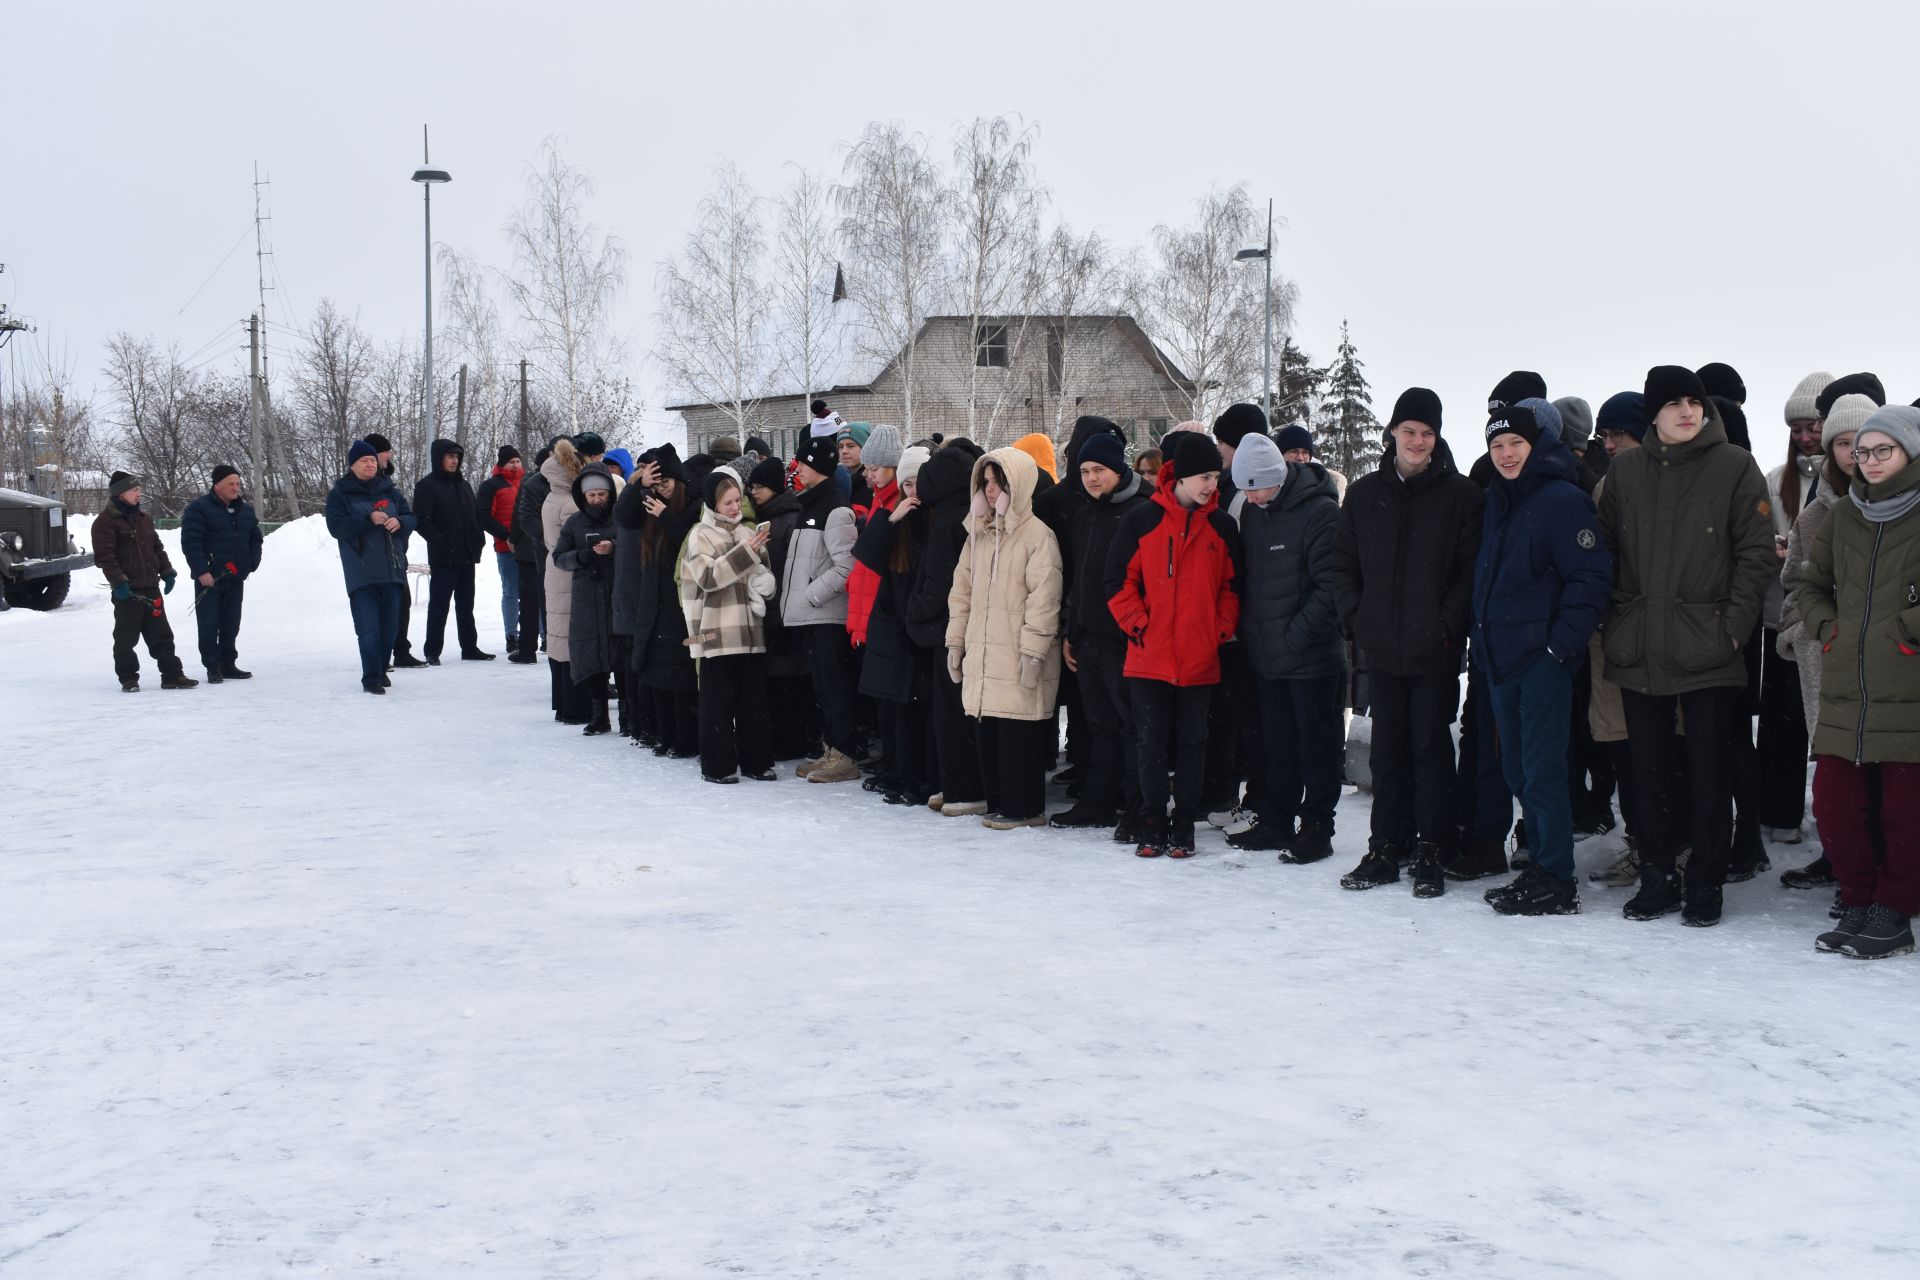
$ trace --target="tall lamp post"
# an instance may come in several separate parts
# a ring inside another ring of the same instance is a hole
[[[434,376],[433,372],[431,190],[433,185],[452,181],[446,170],[423,167],[413,171],[412,180],[422,185],[425,207],[425,355],[424,378],[424,424],[428,440],[434,438]],[[423,162],[430,163],[427,134],[427,127],[423,125]]]
[[[1272,202],[1270,199],[1265,247],[1242,249],[1236,253],[1235,260],[1263,259],[1266,265],[1265,314],[1265,335],[1263,357],[1263,413],[1270,429],[1272,425],[1272,376],[1271,372],[1272,350],[1272,261],[1273,257],[1272,218]]]

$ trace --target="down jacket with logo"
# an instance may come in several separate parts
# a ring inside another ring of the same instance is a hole
[[[1235,634],[1241,605],[1235,588],[1240,540],[1232,519],[1219,510],[1217,493],[1198,509],[1183,508],[1175,495],[1173,462],[1163,462],[1151,501],[1130,512],[1115,535],[1104,570],[1109,611],[1130,642],[1123,669],[1126,677],[1157,680],[1178,686],[1218,684],[1220,677],[1219,646]]]
[[[780,611],[783,625],[790,628],[812,625],[845,625],[848,617],[847,582],[852,569],[857,526],[854,508],[832,482],[822,482],[800,494],[800,519],[789,537],[780,582]]]
[[[1339,513],[1338,487],[1324,465],[1311,463],[1287,465],[1287,478],[1280,491],[1265,507],[1242,501],[1239,520],[1245,574],[1240,589],[1239,637],[1257,675],[1268,680],[1321,678],[1344,670],[1345,654],[1333,584],[1333,546]]]
[[[1749,672],[1741,650],[1759,623],[1767,589],[1779,569],[1764,476],[1750,454],[1730,443],[1716,410],[1709,403],[1706,423],[1691,442],[1669,445],[1650,429],[1642,446],[1614,458],[1598,511],[1600,526],[1614,558],[1615,581],[1603,635],[1607,678],[1624,689],[1651,696],[1674,695],[1706,688],[1746,686]]]
[[[962,650],[962,706],[968,716],[1034,721],[1054,717],[1061,665],[1060,620],[1063,583],[1062,561],[1057,538],[1032,509],[1040,469],[1026,452],[1006,446],[986,454],[972,464],[967,541],[960,554],[949,595],[946,648]],[[997,463],[1009,484],[997,505],[989,505],[983,489],[987,463]],[[1022,677],[1022,658],[1038,660],[1037,681],[1029,688]]]

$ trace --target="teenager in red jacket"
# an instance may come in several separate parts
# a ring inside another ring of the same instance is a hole
[[[518,628],[520,607],[519,572],[511,542],[514,510],[525,471],[520,453],[512,445],[501,445],[498,452],[496,465],[476,493],[477,514],[483,530],[492,537],[501,584],[503,626],[510,659],[519,648]]]
[[[1192,856],[1195,820],[1202,810],[1207,723],[1212,687],[1222,679],[1218,647],[1235,632],[1240,608],[1235,588],[1240,551],[1237,528],[1216,502],[1223,457],[1212,439],[1200,433],[1182,433],[1159,475],[1152,501],[1129,513],[1109,549],[1105,572],[1109,609],[1129,643],[1124,666],[1136,729],[1143,821],[1137,856]],[[1169,737],[1177,740],[1172,822],[1167,819]]]

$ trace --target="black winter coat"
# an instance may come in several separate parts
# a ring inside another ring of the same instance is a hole
[[[1081,504],[1073,516],[1067,539],[1063,546],[1067,584],[1063,625],[1066,638],[1077,647],[1098,642],[1119,651],[1127,641],[1113,617],[1104,588],[1104,573],[1113,539],[1130,511],[1152,501],[1152,490],[1137,474],[1129,473],[1120,486],[1097,501],[1087,499],[1082,491]]]
[[[616,549],[613,555],[612,602],[612,626],[614,634],[628,636],[640,635],[652,613],[642,605],[642,569],[639,549],[640,535],[649,518],[642,502],[651,491],[638,483],[628,483],[615,501],[612,517],[616,532]]]
[[[902,611],[911,641],[921,648],[944,652],[949,598],[955,573],[968,537],[966,523],[969,511],[971,475],[975,456],[958,447],[947,446],[934,453],[917,474],[916,491],[929,522],[926,541]]]
[[[441,469],[445,457],[460,450],[455,441],[435,440],[430,447],[431,469],[415,485],[412,504],[418,524],[417,531],[427,544],[429,565],[436,568],[463,563],[478,563],[486,541],[477,515],[475,491],[459,471],[448,472]]]
[[[1375,471],[1352,482],[1337,523],[1333,562],[1335,593],[1343,628],[1356,644],[1361,668],[1402,676],[1459,674],[1470,628],[1474,571],[1481,536],[1484,495],[1471,480],[1459,474],[1443,441],[1425,471],[1403,481],[1390,448]]]
[[[543,562],[547,553],[542,541],[543,533],[541,510],[551,490],[551,483],[535,469],[523,477],[514,507],[510,540],[516,560],[536,564]]]
[[[690,693],[697,690],[696,669],[687,641],[688,631],[680,603],[676,572],[687,535],[700,516],[701,503],[690,495],[680,511],[668,510],[658,517],[646,517],[647,523],[660,525],[654,556],[639,568],[633,667],[644,687]],[[636,559],[639,554],[639,542],[649,531],[644,528],[626,534],[635,542]]]
[[[1334,587],[1334,545],[1340,510],[1337,487],[1321,463],[1289,464],[1283,488],[1265,508],[1244,501],[1240,515],[1245,575],[1242,584],[1238,635],[1257,674],[1266,680],[1320,678],[1344,670],[1345,651]]]
[[[804,676],[809,671],[805,652],[796,651],[786,630],[778,606],[792,537],[802,518],[798,492],[783,488],[763,507],[755,508],[757,524],[770,527],[768,562],[776,578],[776,590],[764,617],[768,675],[778,677]]]
[[[218,581],[236,576],[227,572],[226,565],[233,565],[239,579],[243,580],[258,568],[261,559],[263,536],[253,507],[242,498],[226,505],[211,491],[196,499],[184,510],[180,527],[182,552],[190,578],[212,573]]]
[[[918,561],[923,553],[929,520],[924,509],[917,509],[895,524],[886,513],[876,512],[859,536],[855,559],[878,568],[879,581],[868,618],[866,643],[861,663],[859,693],[897,703],[913,701],[917,673],[915,649],[903,613],[903,605],[911,591]],[[892,568],[893,552],[904,540],[909,548],[909,563],[906,569]]]
[[[595,510],[586,502],[580,479],[592,473],[608,474],[605,466],[596,462],[585,467],[572,485],[574,500],[579,509],[562,527],[553,550],[555,567],[574,573],[571,601],[569,647],[570,672],[576,684],[612,671],[612,601],[614,572],[611,555],[603,555],[592,549],[597,542],[614,537],[611,506]]]
[[[1065,560],[1076,518],[1090,502],[1079,476],[1078,465],[1079,454],[1086,441],[1096,434],[1110,434],[1124,443],[1125,438],[1119,427],[1108,419],[1087,414],[1077,420],[1063,455],[1063,473],[1058,483],[1042,492],[1038,490],[1032,504],[1034,512],[1055,534]]]

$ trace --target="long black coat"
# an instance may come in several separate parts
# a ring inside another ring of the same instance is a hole
[[[686,642],[689,635],[679,599],[676,571],[686,537],[702,510],[699,501],[690,496],[682,509],[647,518],[649,524],[660,525],[654,558],[640,565],[639,573],[633,667],[644,687],[690,693],[697,689],[696,667]],[[648,535],[645,528],[628,534],[636,540],[636,557],[639,553],[638,540]]]
[[[1243,502],[1240,518],[1245,574],[1240,591],[1241,603],[1238,635],[1257,674],[1268,680],[1325,677],[1345,668],[1345,653],[1333,581],[1334,541],[1340,510],[1336,486],[1321,463],[1289,464],[1284,487],[1266,507]]]
[[[777,603],[782,597],[781,591],[792,537],[802,518],[799,494],[789,489],[783,489],[755,513],[758,524],[771,527],[768,548],[770,566],[775,575],[776,589],[763,620],[767,647],[767,675],[778,677],[804,676],[809,671],[806,653],[795,649],[784,625]]]
[[[478,563],[485,545],[485,535],[479,523],[474,490],[460,471],[442,471],[443,459],[460,449],[454,441],[436,439],[430,447],[431,468],[415,485],[412,504],[418,524],[417,532],[427,544],[429,565],[435,568],[463,563]]]
[[[613,554],[612,615],[614,635],[639,636],[652,612],[642,606],[642,568],[640,560],[640,535],[649,518],[643,504],[650,490],[636,483],[630,483],[619,495],[613,507],[612,517],[616,532],[616,549]]]
[[[550,481],[536,469],[523,477],[516,500],[511,527],[511,543],[516,561],[538,564],[545,560],[546,550],[543,544],[542,508],[551,490]]]
[[[576,684],[612,671],[612,610],[613,568],[610,555],[601,555],[592,549],[596,542],[614,536],[611,506],[594,509],[586,502],[580,480],[593,473],[608,474],[604,465],[596,463],[585,467],[573,483],[573,497],[579,510],[564,523],[553,550],[555,567],[575,574],[571,599],[569,649],[570,672]]]
[[[923,508],[912,511],[898,524],[888,518],[888,513],[876,512],[860,535],[855,558],[878,569],[879,581],[868,618],[865,649],[860,672],[859,693],[895,702],[913,701],[916,681],[916,653],[903,612],[903,605],[910,593],[928,529],[928,516]],[[904,542],[910,557],[906,569],[893,568],[894,553]]]
[[[966,523],[971,499],[970,485],[974,456],[957,446],[947,446],[934,453],[917,474],[916,492],[928,518],[927,539],[902,611],[911,641],[924,649],[944,651],[949,597],[955,573],[968,538]]]
[[[1390,448],[1375,471],[1354,481],[1339,514],[1333,556],[1335,593],[1343,627],[1356,643],[1361,668],[1399,675],[1459,675],[1470,627],[1474,571],[1481,536],[1484,496],[1478,486],[1458,472],[1443,442],[1426,470],[1403,481]]]

